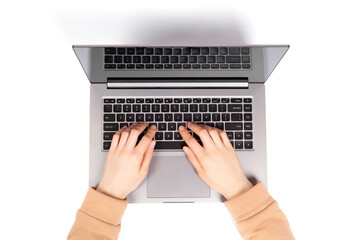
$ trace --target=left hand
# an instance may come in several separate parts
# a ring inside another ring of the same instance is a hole
[[[121,199],[125,199],[129,193],[135,190],[146,177],[153,153],[156,142],[152,140],[156,132],[156,126],[152,125],[147,132],[142,138],[140,142],[136,145],[138,137],[148,125],[145,123],[135,123],[128,127],[124,127],[114,134],[107,158],[105,167],[102,178],[98,187],[97,190],[110,196]]]

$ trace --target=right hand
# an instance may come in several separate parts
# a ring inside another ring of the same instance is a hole
[[[234,149],[225,132],[215,128],[205,125],[200,125],[189,122],[187,126],[196,134],[199,136],[203,144],[203,148],[184,126],[179,126],[179,131],[182,137],[188,146],[183,147],[183,149],[192,165],[193,165],[201,179],[209,185],[214,190],[220,193],[228,200],[233,198],[250,189],[252,185],[245,175],[241,166],[240,162],[237,157]]]

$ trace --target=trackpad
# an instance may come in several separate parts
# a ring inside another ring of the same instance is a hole
[[[151,163],[147,179],[147,197],[152,198],[197,198],[210,197],[210,188],[200,178],[191,164],[185,156],[176,156],[154,156]]]

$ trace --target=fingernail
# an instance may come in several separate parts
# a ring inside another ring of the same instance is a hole
[[[152,129],[156,129],[156,126],[155,125],[151,125],[150,128]]]
[[[179,130],[184,130],[185,129],[183,125],[180,125],[179,128]]]
[[[146,124],[146,122],[142,122],[142,124]]]
[[[193,123],[192,122],[188,122],[188,125],[192,125]]]

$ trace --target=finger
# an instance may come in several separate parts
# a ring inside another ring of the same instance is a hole
[[[188,128],[192,130],[193,132],[199,136],[205,148],[214,147],[214,143],[211,138],[208,131],[203,126],[205,125],[200,125],[190,122],[189,121],[188,126],[187,124]]]
[[[117,148],[118,144],[119,144],[119,140],[123,131],[128,127],[126,126],[124,126],[116,132],[113,136],[111,145],[109,151],[111,151]]]
[[[151,143],[153,138],[154,138],[156,131],[156,127],[155,125],[151,125],[147,132],[142,138],[136,147],[136,151],[139,151],[140,154],[144,154],[147,149]]]
[[[223,131],[219,129],[218,128],[219,134],[219,135],[223,143],[226,147],[233,147],[225,131]]]
[[[131,125],[123,131],[119,141],[118,148],[120,150],[125,145],[128,140],[128,138],[132,129],[138,125],[140,123],[135,123]]]
[[[203,127],[207,130],[210,136],[215,144],[215,145],[220,146],[224,145],[224,144],[219,135],[221,130],[220,130],[216,128],[205,125]]]
[[[137,142],[139,135],[144,131],[147,126],[148,125],[144,122],[139,124],[138,124],[131,129],[127,142],[125,143],[125,147],[129,149],[133,149],[135,146]]]
[[[153,154],[154,148],[156,144],[156,142],[157,141],[153,140],[152,141],[146,150],[144,154],[144,157],[142,162],[140,166],[140,174],[144,174],[144,178],[148,172],[149,167]]]
[[[200,163],[193,152],[189,147],[185,146],[184,145],[183,149],[186,155],[190,162],[194,167],[198,173],[202,173],[202,167]]]
[[[200,144],[198,142],[189,132],[185,127],[181,125],[179,128],[179,132],[186,143],[191,149],[195,154],[198,157],[202,156],[204,151],[204,150]]]

